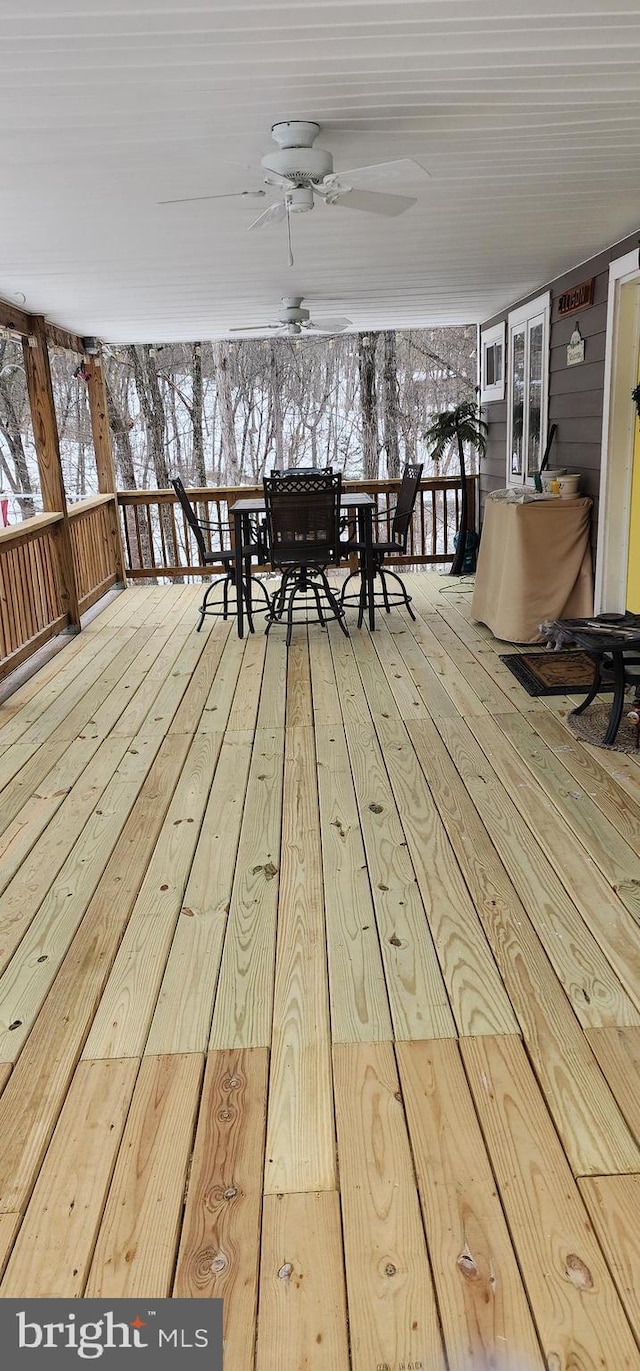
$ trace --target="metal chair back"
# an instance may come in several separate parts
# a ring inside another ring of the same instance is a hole
[[[333,469],[330,465],[322,468],[317,467],[286,468],[281,471],[275,467],[271,472],[271,476],[275,478],[279,478],[291,476],[296,476],[305,479],[309,477],[325,474],[333,474]]]
[[[339,560],[341,475],[325,472],[315,475],[295,473],[291,475],[263,478],[267,531],[271,564],[278,567],[309,564],[326,565]]]
[[[184,513],[186,519],[195,537],[201,561],[204,565],[208,551],[203,531],[195,510],[188,497],[180,477],[171,478],[171,484],[174,489]]]
[[[392,522],[391,541],[399,546],[402,552],[406,551],[409,531],[423,470],[423,464],[409,464],[405,466]]]

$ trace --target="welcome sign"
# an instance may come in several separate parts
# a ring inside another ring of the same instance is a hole
[[[0,1341],[7,1364],[14,1370],[65,1371],[89,1361],[100,1362],[106,1371],[125,1366],[132,1371],[222,1371],[222,1301],[215,1299],[167,1299],[158,1300],[40,1299],[0,1299]]]

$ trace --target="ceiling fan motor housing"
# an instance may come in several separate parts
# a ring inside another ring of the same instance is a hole
[[[283,297],[282,302],[283,309],[281,314],[280,319],[283,324],[294,324],[298,325],[309,320],[310,314],[310,310],[301,307],[301,297]]]
[[[333,159],[330,153],[322,149],[303,147],[287,147],[281,151],[268,154],[261,159],[261,165],[266,172],[272,172],[290,181],[293,186],[307,186],[322,180],[333,172]]]

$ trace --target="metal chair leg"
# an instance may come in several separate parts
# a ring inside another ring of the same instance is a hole
[[[409,597],[406,587],[399,575],[389,569],[383,570],[380,571],[382,576],[390,577],[396,581],[402,593],[404,604],[412,620],[416,621],[416,616],[411,607],[411,597]]]

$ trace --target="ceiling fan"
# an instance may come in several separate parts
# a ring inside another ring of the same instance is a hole
[[[321,318],[312,320],[308,309],[302,307],[302,297],[283,297],[281,302],[283,308],[277,322],[230,328],[230,332],[247,333],[252,334],[270,332],[286,337],[298,337],[304,333],[314,332],[327,335],[342,332],[351,325],[352,321],[345,317]]]
[[[264,185],[282,190],[282,197],[267,208],[247,227],[252,230],[286,220],[288,229],[289,265],[293,265],[291,238],[291,215],[310,211],[315,207],[316,199],[331,207],[353,209],[386,217],[397,217],[416,203],[416,197],[374,191],[352,184],[358,181],[387,180],[414,174],[426,178],[430,175],[420,164],[408,158],[335,172],[331,153],[313,146],[321,127],[312,121],[291,121],[274,124],[271,133],[280,149],[261,158]],[[164,201],[159,204],[172,204],[228,198],[265,197],[266,191],[261,188],[238,191]]]

